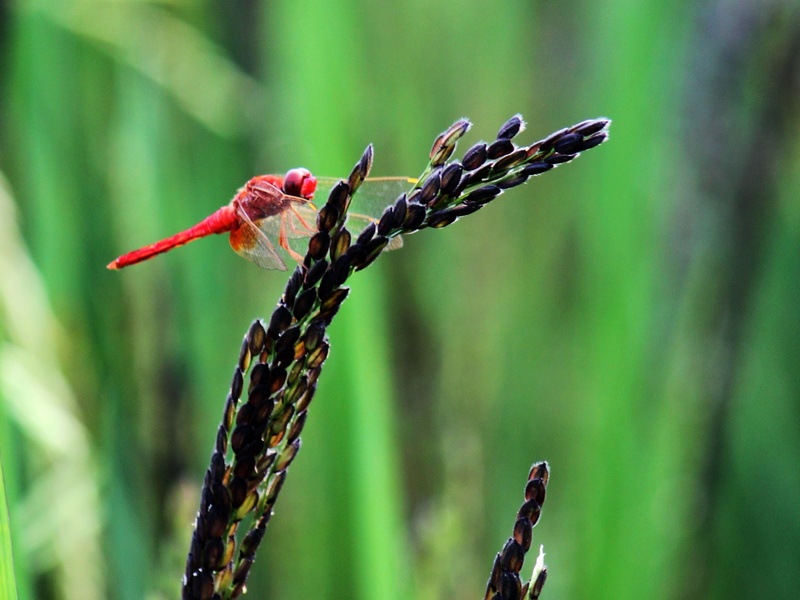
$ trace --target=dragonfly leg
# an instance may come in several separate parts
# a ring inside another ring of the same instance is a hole
[[[313,229],[306,221],[303,217],[297,210],[295,207],[290,205],[289,209],[290,209],[299,222],[303,228],[303,231],[299,231],[297,230],[293,221],[291,223],[292,232],[295,234],[305,235],[309,235],[313,233]]]
[[[289,244],[286,231],[287,223],[287,217],[284,211],[281,215],[281,221],[279,233],[279,246],[285,249],[298,263],[302,263],[304,261],[304,257],[292,249]]]

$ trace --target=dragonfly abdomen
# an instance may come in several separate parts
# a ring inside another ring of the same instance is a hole
[[[107,268],[114,270],[135,264],[143,261],[199,238],[213,234],[228,233],[236,224],[236,217],[232,206],[227,205],[222,207],[192,227],[160,241],[123,255],[108,264]]]

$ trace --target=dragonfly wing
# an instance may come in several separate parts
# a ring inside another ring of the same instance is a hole
[[[306,254],[308,240],[316,231],[316,212],[307,200],[299,199],[295,203],[293,197],[286,197],[292,201],[285,210],[277,214],[262,218],[252,220],[254,226],[269,240],[273,240],[276,248],[280,247],[287,251],[297,262],[302,262],[302,257]]]
[[[289,195],[268,182],[259,182],[250,187],[251,195],[246,201],[252,222],[271,239],[291,239],[311,237],[316,231],[316,219],[317,209],[308,199]]]
[[[391,205],[401,194],[409,192],[418,181],[414,179],[405,177],[380,177],[366,179],[359,188],[353,197],[349,210],[348,228],[356,235],[368,225],[370,221],[378,220],[387,206]],[[334,178],[317,177],[317,190],[315,194],[315,199],[320,205],[324,203],[333,187],[339,180]],[[366,220],[358,216],[371,218]],[[392,241],[388,247],[392,249]]]
[[[402,236],[398,235],[389,240],[385,250],[390,251],[399,249],[403,247],[403,240]]]
[[[358,213],[349,212],[347,224],[349,230],[357,235],[359,233],[371,223],[377,223],[377,219]],[[403,241],[402,236],[398,235],[390,239],[385,249],[389,251],[399,249],[403,247]]]
[[[230,237],[231,247],[241,256],[253,262],[260,267],[272,270],[286,270],[285,264],[264,232],[257,226],[253,222],[242,208],[237,204],[236,213],[239,218],[239,225],[231,230]]]
[[[287,238],[291,239],[300,238],[306,238],[310,237],[316,233],[316,221],[317,211],[315,206],[310,202],[301,198],[288,197],[291,201],[286,213],[286,224],[285,231]]]

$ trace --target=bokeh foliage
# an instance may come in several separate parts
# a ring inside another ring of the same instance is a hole
[[[223,203],[252,175],[303,165],[322,175],[345,175],[368,142],[376,144],[375,175],[418,174],[434,136],[461,115],[476,123],[465,143],[492,136],[507,116],[519,111],[528,118],[530,141],[587,117],[613,117],[612,140],[601,149],[502,197],[486,210],[438,235],[419,234],[353,281],[353,290],[330,333],[332,349],[305,433],[249,584],[253,597],[478,597],[496,551],[508,535],[525,474],[534,460],[547,458],[553,469],[548,504],[533,541],[545,544],[550,573],[544,597],[673,598],[793,597],[799,584],[800,524],[793,501],[800,492],[800,285],[800,147],[798,143],[800,12],[795,1],[509,2],[189,2],[20,0],[0,6],[0,168],[9,182],[0,192],[0,450],[11,504],[18,584],[23,598],[176,597],[201,480],[242,336],[253,318],[269,314],[286,279],[241,261],[222,239],[205,240],[118,274],[102,269],[113,256],[190,225]]]

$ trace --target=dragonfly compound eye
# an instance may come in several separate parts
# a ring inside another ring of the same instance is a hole
[[[295,168],[287,172],[284,178],[283,186],[283,190],[287,195],[298,196],[310,200],[313,198],[317,185],[317,180],[306,168]]]

